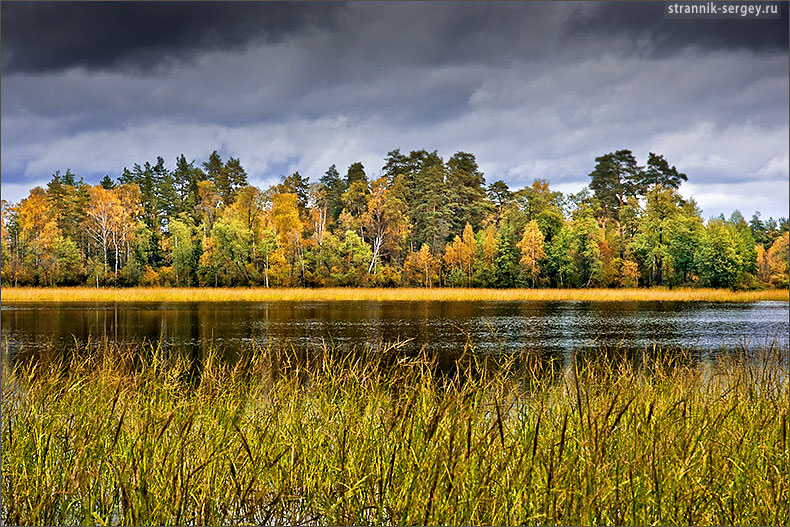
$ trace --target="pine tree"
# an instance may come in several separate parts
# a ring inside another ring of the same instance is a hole
[[[495,282],[498,287],[512,288],[517,286],[520,272],[519,265],[520,265],[521,255],[518,245],[519,238],[516,230],[512,222],[506,219],[503,223],[496,236],[495,267]]]
[[[224,196],[221,195],[224,203],[228,205],[232,204],[237,193],[242,189],[247,186],[247,174],[241,164],[239,159],[230,157],[226,163],[224,168],[224,172],[228,182],[228,193]]]
[[[100,185],[107,190],[111,190],[111,189],[115,188],[115,184],[112,180],[109,175],[105,175],[102,180],[101,179]]]
[[[364,167],[361,162],[355,162],[349,166],[345,180],[347,188],[349,187],[354,183],[359,181],[363,182],[367,185],[368,179],[365,172]]]
[[[513,198],[513,194],[506,183],[500,179],[488,185],[487,192],[489,198],[497,207],[502,208],[511,202]]]
[[[170,217],[175,215],[177,211],[178,198],[173,173],[168,170],[165,166],[163,157],[159,156],[156,164],[152,169],[156,194],[157,208],[157,218],[160,228],[166,228]]]
[[[399,147],[397,149],[390,151],[385,159],[385,164],[382,169],[382,173],[391,182],[399,175],[406,175],[410,173],[411,169],[409,161],[409,158],[402,154],[401,153]]]
[[[329,217],[335,222],[343,210],[342,195],[346,192],[347,188],[343,179],[341,179],[335,165],[333,163],[321,178],[320,182],[326,190],[326,197]]]
[[[219,180],[222,180],[223,176],[222,174],[224,167],[221,157],[215,149],[206,161],[202,165],[206,175],[206,179],[213,182],[219,189]]]
[[[431,250],[435,254],[441,251],[450,232],[451,221],[451,214],[446,189],[444,164],[436,163],[419,170],[415,182],[415,190],[412,195],[412,203],[409,207],[413,228],[413,241],[415,246],[420,246],[427,243]]]
[[[600,214],[604,217],[620,220],[620,211],[628,197],[639,195],[643,178],[642,169],[637,164],[636,160],[630,150],[620,150],[596,158],[596,167],[590,175],[591,181],[589,185],[600,206]]]
[[[659,186],[666,188],[676,189],[680,187],[681,182],[688,181],[687,175],[678,171],[675,166],[670,166],[663,156],[650,152],[648,157],[648,161],[645,169],[641,173],[638,179],[638,187],[642,193]]]
[[[277,185],[275,191],[280,194],[289,193],[294,193],[297,197],[297,203],[302,219],[306,219],[306,210],[309,198],[309,177],[302,177],[298,171],[292,174],[283,178],[281,183]]]
[[[447,161],[447,192],[450,197],[451,233],[460,233],[468,222],[474,230],[479,228],[486,213],[490,209],[485,189],[485,180],[482,172],[480,172],[474,155],[466,152],[458,152]]]
[[[194,213],[199,200],[198,195],[198,184],[204,175],[199,168],[194,167],[194,162],[188,162],[183,154],[176,159],[176,165],[173,174],[174,186],[176,194],[176,206],[174,211],[175,215],[185,212],[193,215],[193,219],[197,222],[198,218]]]

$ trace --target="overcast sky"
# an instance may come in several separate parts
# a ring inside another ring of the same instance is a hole
[[[780,20],[664,20],[662,4],[540,2],[532,3],[211,3],[53,3],[2,2],[1,170],[3,199],[18,201],[32,186],[45,184],[54,171],[68,168],[92,184],[108,173],[115,178],[124,167],[163,157],[171,168],[180,153],[200,163],[214,150],[240,158],[253,184],[263,187],[296,170],[315,181],[334,162],[342,173],[351,162],[362,160],[370,177],[378,174],[388,150],[436,149],[445,158],[460,150],[475,153],[488,182],[503,178],[513,189],[547,177],[555,190],[576,191],[586,184],[596,156],[627,147],[644,163],[650,150],[662,154],[690,178],[680,191],[697,199],[707,217],[740,209],[747,217],[757,209],[765,216],[788,216],[788,104],[788,23],[786,3]]]

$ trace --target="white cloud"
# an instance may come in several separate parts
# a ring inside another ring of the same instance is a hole
[[[0,197],[4,200],[10,203],[17,203],[22,199],[28,196],[31,189],[37,186],[46,187],[47,180],[39,180],[21,183],[4,182],[0,181]]]
[[[740,210],[748,219],[754,211],[760,211],[763,219],[770,218],[788,217],[788,204],[790,204],[790,181],[786,178],[773,180],[740,182],[736,183],[724,183],[702,184],[685,183],[680,187],[680,192],[685,198],[693,197],[704,212],[705,219],[724,214],[728,217],[735,209]]]

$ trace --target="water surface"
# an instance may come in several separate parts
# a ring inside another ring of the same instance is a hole
[[[173,303],[3,304],[1,315],[3,345],[13,356],[47,348],[66,348],[92,340],[108,339],[122,343],[160,341],[167,347],[185,348],[201,355],[212,344],[233,356],[250,343],[301,348],[326,344],[352,348],[380,342],[406,341],[405,348],[416,351],[425,346],[432,352],[447,356],[457,355],[468,343],[481,352],[517,352],[535,350],[551,355],[566,356],[573,350],[604,344],[632,349],[648,349],[655,345],[687,348],[707,353],[765,344],[773,340],[786,347],[788,343],[788,302],[774,301],[747,303],[673,302],[490,301],[348,302],[326,302]]]

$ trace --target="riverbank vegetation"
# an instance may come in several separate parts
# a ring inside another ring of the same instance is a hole
[[[765,300],[788,301],[788,290],[733,291],[728,289],[680,288],[564,289],[482,289],[460,288],[220,288],[102,288],[80,287],[58,288],[25,288],[3,287],[1,295],[2,302],[54,302],[63,303],[76,302],[204,302],[319,301],[591,301],[697,301],[720,302],[749,302]]]
[[[396,345],[339,353],[327,348],[305,351],[249,348],[238,364],[223,363],[214,352],[199,360],[154,346],[128,348],[106,344],[75,352],[71,359],[55,360],[56,354],[5,366],[2,403],[2,520],[10,524],[446,524],[784,524],[788,516],[788,350],[771,347],[723,356],[708,364],[683,351],[655,350],[631,357],[616,350],[592,350],[563,365],[531,355],[479,356],[468,348],[451,371],[440,372],[427,352],[405,357]]]
[[[164,286],[363,287],[441,286],[491,288],[538,287],[604,287],[685,286],[748,289],[788,287],[788,220],[761,219],[758,212],[747,222],[740,212],[704,221],[694,199],[684,200],[676,190],[688,177],[653,152],[642,167],[628,149],[596,157],[588,188],[568,196],[550,189],[548,180],[539,179],[519,190],[511,190],[502,180],[487,184],[473,154],[460,151],[445,161],[436,152],[392,150],[375,177],[369,177],[361,163],[351,163],[343,177],[333,164],[317,181],[295,172],[265,191],[247,184],[247,173],[237,158],[222,160],[216,150],[199,166],[180,155],[170,170],[162,158],[124,169],[116,179],[106,176],[100,185],[90,186],[69,171],[54,174],[45,188],[36,187],[19,204],[2,203],[0,218],[0,263],[2,284],[18,286],[90,285],[96,287]]]

